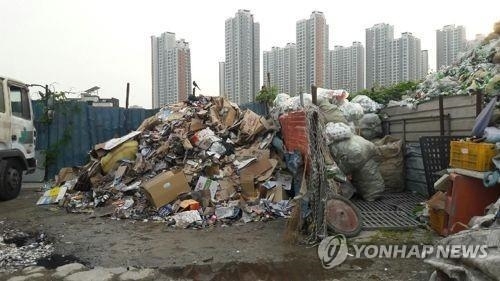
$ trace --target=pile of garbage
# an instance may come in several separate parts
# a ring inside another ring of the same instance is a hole
[[[0,270],[9,270],[19,268],[23,268],[27,266],[36,265],[38,260],[51,255],[54,251],[54,247],[47,239],[46,235],[43,233],[30,233],[7,227],[0,232]],[[1,221],[0,225],[4,223]]]
[[[480,93],[487,95],[491,95],[500,92],[500,31],[498,27],[480,44],[474,48],[465,52],[455,63],[427,76],[425,80],[418,85],[415,95],[404,101],[409,104],[414,103],[419,103],[440,95],[462,95]]]
[[[63,168],[56,177],[56,183],[37,201],[40,205],[57,203],[69,212],[80,213],[90,213],[94,216],[109,216],[116,219],[133,219],[163,221],[179,227],[203,227],[223,223],[227,224],[237,221],[249,222],[289,216],[292,207],[288,197],[294,195],[292,189],[292,176],[287,170],[282,157],[271,148],[277,129],[273,122],[249,110],[241,111],[237,105],[223,98],[191,96],[189,100],[161,108],[157,114],[145,120],[138,129],[124,136],[96,145],[89,153],[91,160],[86,166],[78,168]]]

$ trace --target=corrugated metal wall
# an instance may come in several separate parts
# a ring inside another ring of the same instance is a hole
[[[424,167],[425,163],[423,163],[419,140],[423,136],[437,136],[441,134],[439,111],[439,99],[433,99],[433,100],[419,104],[416,109],[411,109],[407,107],[389,107],[382,110],[382,115],[388,115],[385,120],[386,132],[405,141],[405,148],[406,188],[415,191],[427,196],[427,188]],[[476,96],[443,96],[444,122],[444,135],[453,136],[459,136],[470,135],[476,116]]]
[[[249,109],[256,113],[260,115],[264,115],[264,116],[268,114],[268,110],[266,105],[265,103],[255,102],[250,102],[252,103],[248,103],[240,105],[239,104],[240,109]]]
[[[157,110],[94,107],[82,102],[78,102],[72,101],[56,104],[54,117],[50,123],[43,122],[44,108],[44,104],[40,101],[33,101],[33,107],[35,119],[35,126],[37,130],[37,150],[45,151],[50,146],[57,148],[56,154],[57,158],[54,164],[48,167],[48,177],[52,178],[62,167],[82,165],[88,162],[88,158],[87,154],[93,145],[106,141],[112,138],[121,136],[137,128],[142,122],[146,118],[155,114]],[[67,139],[67,143],[62,142]],[[45,163],[39,163],[41,166]]]

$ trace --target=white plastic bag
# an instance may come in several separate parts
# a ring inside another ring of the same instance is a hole
[[[353,134],[352,130],[351,129],[347,124],[341,123],[335,123],[331,122],[326,124],[325,131],[325,135],[328,141],[328,143],[331,143],[340,141],[351,138]]]
[[[382,105],[374,101],[369,97],[365,95],[356,95],[350,102],[360,104],[363,109],[364,113],[375,113],[380,109],[382,108]]]
[[[359,120],[363,117],[364,113],[363,109],[360,104],[354,103],[348,102],[350,101],[346,101],[339,107],[347,121],[355,121]]]

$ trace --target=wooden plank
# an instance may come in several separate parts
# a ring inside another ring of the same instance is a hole
[[[452,132],[457,131],[467,131],[470,133],[475,123],[475,119],[469,118],[462,118],[460,119],[452,119],[450,123],[451,129]]]
[[[419,142],[420,137],[425,136],[439,136],[440,134],[439,130],[437,131],[431,131],[423,133],[419,133],[409,132],[406,133],[406,140],[409,141]]]
[[[467,105],[473,105],[475,108],[476,101],[476,97],[474,96],[463,95],[460,95],[456,96],[448,96],[444,97],[443,102],[444,109],[445,108],[449,108]],[[439,103],[437,98],[435,99],[418,105],[418,110],[429,110],[433,109],[438,110],[439,108]]]
[[[428,118],[432,117],[435,118],[439,118],[439,110],[414,111],[416,110],[405,110],[398,113],[388,116],[387,120],[397,120],[413,118],[421,118],[425,117]],[[451,118],[460,117],[475,117],[475,113],[476,109],[475,106],[468,105],[466,106],[455,107],[449,108],[444,108],[444,115],[449,114]]]

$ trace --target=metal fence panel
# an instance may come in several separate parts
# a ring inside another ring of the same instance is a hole
[[[141,124],[143,120],[153,115],[157,110],[138,109],[110,108],[93,107],[83,102],[70,101],[56,104],[53,119],[49,122],[44,121],[44,113],[45,107],[42,101],[33,101],[33,106],[35,125],[37,132],[37,138],[36,145],[38,151],[51,154],[50,156],[55,157],[53,164],[48,166],[47,177],[52,178],[62,167],[83,165],[88,162],[88,152],[94,145],[108,140],[112,138],[121,136],[135,129]],[[39,165],[45,165],[45,163],[39,163]]]

